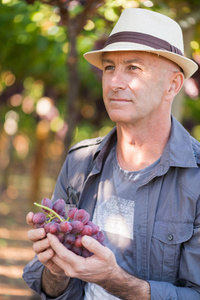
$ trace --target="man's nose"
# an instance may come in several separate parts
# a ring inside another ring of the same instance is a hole
[[[115,70],[115,71],[112,78],[111,79],[110,85],[113,90],[115,91],[119,90],[124,89],[126,88],[126,84],[125,79],[121,71],[119,70]]]

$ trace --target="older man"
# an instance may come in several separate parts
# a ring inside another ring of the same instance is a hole
[[[184,79],[190,77],[197,69],[196,63],[183,56],[183,43],[181,30],[178,24],[166,16],[143,9],[125,9],[122,14],[103,49],[86,53],[85,58],[91,63],[103,70],[103,99],[110,118],[117,125],[105,138],[80,142],[71,149],[57,181],[53,199],[61,198],[66,199],[66,190],[68,186],[73,186],[79,196],[79,207],[86,209],[92,215],[92,220],[104,230],[106,236],[105,247],[90,237],[84,236],[81,243],[95,255],[85,259],[69,251],[52,235],[45,235],[44,229],[31,229],[28,234],[37,257],[26,266],[23,275],[29,286],[42,295],[43,299],[78,299],[90,300],[123,299],[127,300],[142,299],[183,299],[187,300],[200,299],[200,168],[200,144],[188,134],[186,130],[171,116],[172,101],[182,87]],[[26,216],[28,224],[34,227],[32,212]]]

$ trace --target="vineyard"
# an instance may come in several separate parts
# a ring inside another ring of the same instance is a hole
[[[93,49],[101,48],[104,44],[114,23],[118,20],[121,11],[127,7],[137,7],[157,11],[169,16],[177,21],[182,28],[185,42],[185,53],[200,66],[200,0],[153,0],[149,1],[125,0],[22,0],[2,0],[0,4],[0,43],[1,47],[0,56],[0,300],[35,300],[40,299],[27,286],[21,277],[24,266],[35,256],[31,245],[27,238],[28,227],[25,221],[26,214],[30,211],[37,212],[38,208],[32,203],[39,202],[44,198],[51,198],[52,193],[59,173],[68,150],[73,144],[81,140],[106,135],[114,125],[109,119],[105,111],[102,99],[101,78],[101,71],[89,65],[83,57],[84,53]],[[200,140],[200,69],[191,78],[187,80],[179,96],[174,100],[172,113],[196,139]]]

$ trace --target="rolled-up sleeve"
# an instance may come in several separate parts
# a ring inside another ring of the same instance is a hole
[[[41,294],[41,282],[42,274],[44,267],[38,260],[36,256],[35,257],[35,258],[26,265],[23,271],[23,278],[30,288],[37,292],[39,294]]]
[[[72,300],[70,299],[83,300],[84,298],[84,284],[85,283],[80,280],[75,278],[71,278],[69,283],[66,289],[63,293],[63,294],[56,298],[51,298],[46,295],[42,290],[41,286],[42,274],[44,267],[37,258],[36,256],[32,261],[31,261],[25,266],[23,274],[23,278],[30,288],[32,289],[41,296],[43,300],[49,300],[53,299],[60,300]]]
[[[177,287],[172,284],[166,282],[148,281],[150,285],[151,293],[151,300],[200,300],[200,294],[195,290],[190,288],[182,287]]]

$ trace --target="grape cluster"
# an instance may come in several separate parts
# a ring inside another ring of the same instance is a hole
[[[76,254],[84,257],[88,257],[94,254],[89,251],[83,247],[81,239],[83,235],[87,235],[92,237],[102,244],[103,244],[105,238],[103,232],[99,230],[99,226],[90,221],[90,216],[88,212],[83,209],[71,208],[67,214],[65,214],[65,201],[62,199],[58,199],[53,203],[49,198],[44,198],[41,202],[41,204],[35,203],[34,204],[42,208],[43,212],[38,212],[34,214],[33,219],[36,228],[44,228],[45,232],[48,233],[54,234],[64,246],[68,249],[72,251]]]

